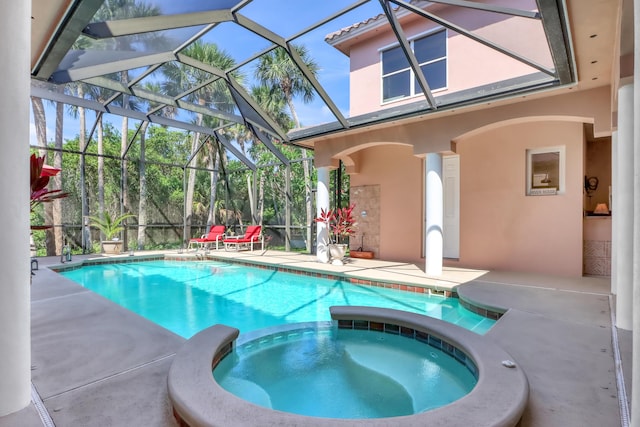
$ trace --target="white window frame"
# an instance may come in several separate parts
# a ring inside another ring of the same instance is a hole
[[[385,52],[400,46],[398,42],[378,49],[380,57],[380,101],[381,105],[415,97],[423,96],[421,89],[416,91],[415,81],[416,77],[414,72],[410,65],[406,68],[384,75],[382,66],[383,56]],[[384,78],[396,74],[406,71],[409,70],[410,86],[409,91],[409,95],[386,100],[384,98]],[[445,72],[445,86],[434,89],[432,87],[432,92],[435,93],[447,90],[449,80],[448,73],[449,69],[448,36],[448,30],[443,27],[439,27],[416,35],[408,39],[412,52],[414,52],[414,44],[416,40],[422,39],[443,31],[445,34],[445,55],[441,57],[422,63],[418,63],[418,67],[440,61],[444,59],[446,63]]]

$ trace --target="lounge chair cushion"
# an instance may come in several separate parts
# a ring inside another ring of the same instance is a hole
[[[253,249],[253,243],[259,243],[263,244],[261,233],[261,226],[257,225],[251,225],[253,226],[248,226],[244,235],[245,236],[238,236],[225,238],[223,241],[225,245],[225,251],[229,246],[233,246],[238,251],[240,244],[250,244],[250,249],[254,250]]]
[[[193,244],[197,244],[203,246],[209,243],[215,242],[216,244],[224,239],[225,235],[226,227],[223,225],[213,225],[210,229],[208,234],[203,236],[199,238],[193,238],[189,240],[189,248]]]

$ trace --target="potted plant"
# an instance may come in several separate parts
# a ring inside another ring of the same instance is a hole
[[[125,229],[122,224],[124,220],[134,216],[131,214],[125,214],[112,218],[108,212],[104,212],[104,218],[94,216],[90,217],[91,225],[99,229],[105,236],[105,240],[101,241],[101,245],[103,253],[112,254],[119,254],[122,252],[123,244],[116,235]]]
[[[343,241],[354,234],[356,225],[353,216],[354,203],[348,207],[339,208],[334,210],[327,210],[321,209],[321,215],[314,220],[317,222],[325,223],[329,231],[329,242],[326,242],[331,256],[332,264],[339,265],[343,265],[343,259],[348,245]]]

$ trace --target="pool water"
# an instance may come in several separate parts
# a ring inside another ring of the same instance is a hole
[[[446,353],[427,344],[405,337],[380,332],[331,328],[312,329],[308,328],[272,334],[239,345],[213,369],[214,379],[226,390],[252,403],[272,409],[308,416],[336,418],[378,418],[411,415],[449,404],[470,392],[477,382],[476,377],[462,364]]]
[[[354,284],[338,280],[331,280],[219,262],[205,261],[184,262],[170,261],[148,261],[140,262],[93,265],[61,272],[62,275],[183,337],[187,338],[212,325],[220,323],[237,328],[243,333],[271,326],[311,321],[330,321],[329,307],[336,305],[358,305],[391,308],[424,314],[444,320],[481,334],[489,330],[495,321],[476,314],[462,307],[457,299]]]

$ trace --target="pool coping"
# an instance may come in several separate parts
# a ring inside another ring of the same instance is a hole
[[[368,426],[377,427],[388,426],[390,422],[399,427],[426,425],[435,426],[484,426],[511,427],[517,425],[524,411],[529,395],[528,381],[522,369],[506,351],[486,336],[481,336],[452,324],[423,315],[391,309],[355,306],[331,307],[332,318],[336,321],[344,320],[365,321],[391,324],[429,334],[457,348],[473,361],[478,370],[478,383],[470,393],[453,403],[427,412],[409,416],[358,420],[308,417],[269,409],[252,404],[224,390],[213,378],[212,369],[215,364],[231,351],[240,332],[236,329],[225,325],[215,325],[200,332],[185,342],[174,358],[167,379],[168,392],[175,416],[181,426],[197,427],[206,426],[246,426],[259,425],[339,427],[344,426]]]

